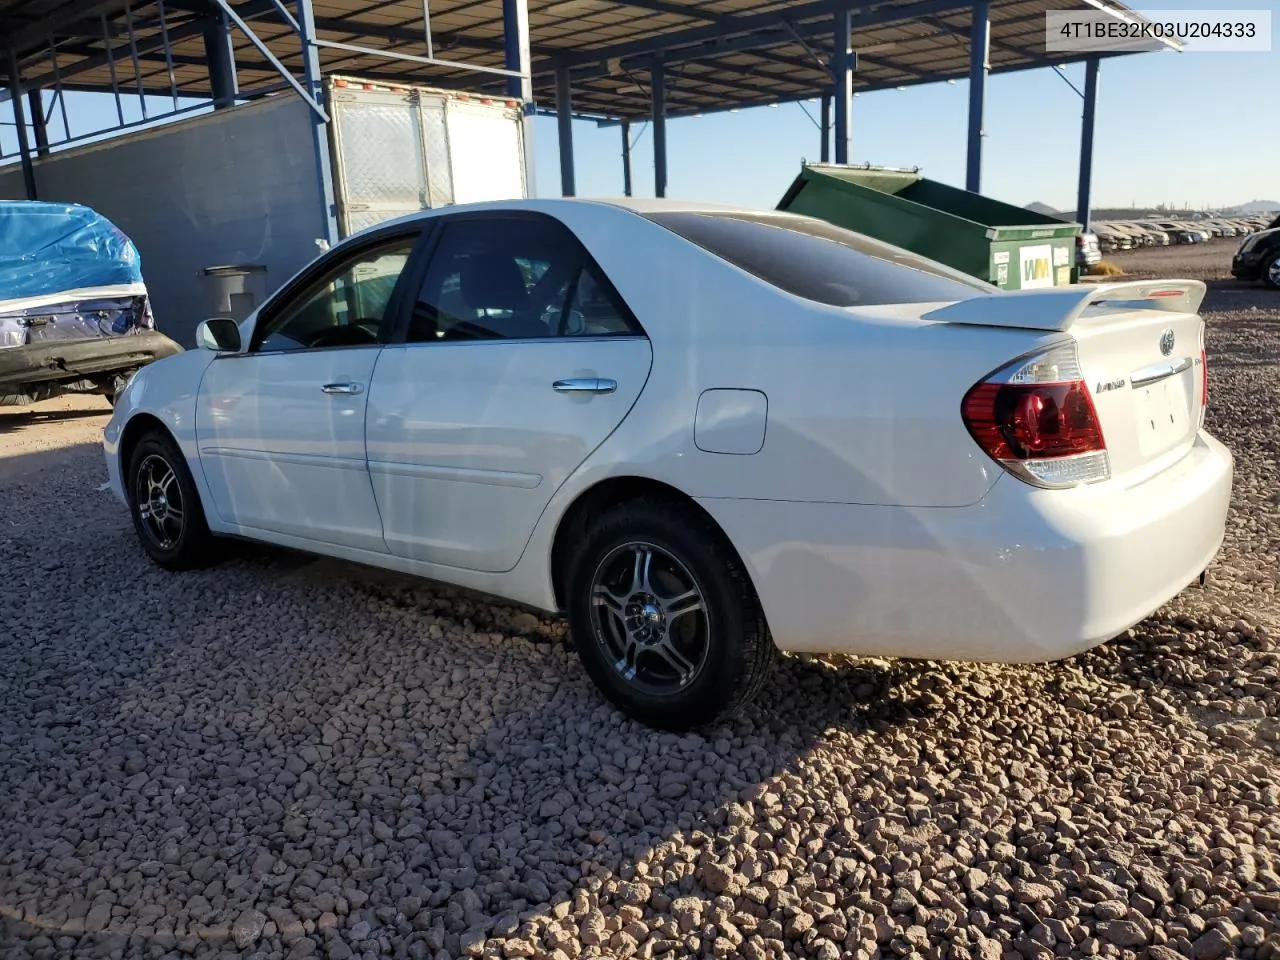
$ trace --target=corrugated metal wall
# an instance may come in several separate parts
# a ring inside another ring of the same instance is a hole
[[[307,106],[296,95],[280,96],[55,154],[36,163],[37,184],[41,200],[78,202],[92,207],[118,225],[138,245],[159,328],[186,346],[194,346],[193,329],[208,314],[201,271],[206,266],[237,263],[265,264],[268,290],[274,290],[319,252],[314,239],[324,235]],[[21,171],[16,164],[0,170],[0,200],[24,197]]]

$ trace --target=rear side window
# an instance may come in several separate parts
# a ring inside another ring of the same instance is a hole
[[[649,213],[651,220],[764,281],[791,294],[825,304],[842,307],[966,299],[995,292],[990,285],[938,263],[862,235],[815,219],[788,214],[701,212]]]

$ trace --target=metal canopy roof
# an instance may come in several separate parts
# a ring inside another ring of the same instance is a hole
[[[971,5],[953,0],[809,0],[705,0],[529,0],[534,95],[540,108],[556,104],[556,67],[569,67],[574,114],[635,120],[651,114],[648,67],[660,56],[665,64],[667,116],[787,102],[828,93],[834,11],[853,6],[854,90],[870,91],[968,76]],[[0,0],[0,32],[17,52],[23,86],[111,91],[113,70],[121,92],[209,97],[210,85],[202,32],[211,6],[200,0],[125,3],[120,0]],[[378,57],[346,49],[321,48],[321,69],[391,83],[413,83],[502,93],[505,77],[473,70],[504,68],[502,0],[430,0],[431,57],[460,64],[459,68]],[[313,0],[318,39],[418,56],[428,54],[422,0]],[[1044,12],[1051,9],[1098,10],[1098,0],[991,0],[990,64],[994,74],[1081,60],[1081,53],[1045,53]],[[275,56],[296,75],[303,73],[301,42],[275,0],[247,0],[233,6]],[[279,86],[280,75],[245,35],[231,27],[239,87],[244,94]],[[1107,7],[1131,16],[1126,7],[1108,0]]]

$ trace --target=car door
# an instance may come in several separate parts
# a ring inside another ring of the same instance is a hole
[[[369,467],[387,546],[396,556],[488,573],[509,570],[517,563],[541,513],[558,487],[623,420],[643,389],[651,364],[651,347],[637,321],[576,237],[561,222],[540,213],[488,212],[445,216],[414,302],[405,312],[403,333],[384,349],[370,390],[366,434]]]
[[[401,279],[421,231],[415,228],[382,232],[353,247],[343,246],[326,256],[263,308],[247,351],[217,356],[204,375],[197,402],[196,429],[201,461],[217,516],[249,533],[265,532],[383,553],[387,552],[366,462],[364,428],[368,390],[380,351],[390,332]]]

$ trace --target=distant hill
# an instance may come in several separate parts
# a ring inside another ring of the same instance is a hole
[[[1056,209],[1046,204],[1039,202],[1033,202],[1026,205],[1025,209],[1039,214],[1056,217],[1060,214]]]
[[[1280,201],[1252,201],[1226,211],[1234,215],[1247,215],[1267,213],[1278,210],[1280,210]]]

